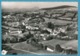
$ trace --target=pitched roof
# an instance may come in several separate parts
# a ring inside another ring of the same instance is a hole
[[[54,47],[50,45],[47,45],[47,47],[53,49],[54,51]]]

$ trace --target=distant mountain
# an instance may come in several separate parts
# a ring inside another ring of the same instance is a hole
[[[5,12],[21,12],[32,11],[39,10],[39,8],[38,7],[34,7],[32,8],[2,8],[2,11]]]
[[[66,8],[71,8],[69,7],[78,8],[76,6],[64,5],[60,6],[54,7],[47,8],[43,8],[40,10],[48,10],[55,9]]]
[[[40,9],[39,7],[27,8],[3,8],[1,9],[5,12],[24,12],[29,11],[42,10],[50,10],[54,9],[67,8],[78,8],[75,6],[66,5],[62,5],[60,6],[53,7],[47,8],[42,8]]]

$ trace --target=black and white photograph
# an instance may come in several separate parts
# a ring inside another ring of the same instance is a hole
[[[78,53],[78,2],[3,2],[1,3],[2,7],[2,20],[1,18],[2,22],[2,49],[1,51],[2,55],[16,55],[21,54],[19,55],[26,54],[44,55],[47,54],[55,55],[53,54],[69,55],[73,55],[73,54],[77,55]]]

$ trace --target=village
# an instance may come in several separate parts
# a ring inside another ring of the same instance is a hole
[[[14,50],[12,49],[20,51],[22,50],[29,51],[29,53],[27,51],[27,54],[45,54],[45,53],[50,54],[77,54],[78,52],[77,53],[78,43],[78,26],[77,19],[78,21],[77,16],[77,7],[73,6],[69,6],[65,5],[61,6],[52,8],[43,8],[38,10],[25,12],[3,12],[2,15],[2,50],[5,50],[11,53],[8,54],[18,54],[22,54],[18,52],[18,53],[15,50],[15,53],[10,52],[10,48],[8,51],[6,48],[7,47],[8,49],[8,45],[12,50]]]

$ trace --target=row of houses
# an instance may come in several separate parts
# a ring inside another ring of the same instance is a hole
[[[44,32],[45,33],[40,33],[40,37],[41,35],[45,41],[46,40],[45,36],[48,37],[46,34],[48,32],[50,32],[47,34],[55,37],[57,36],[57,38],[69,38],[69,36],[64,35],[66,36],[60,36],[59,32],[60,33],[64,34],[63,35],[67,33],[66,28],[62,28],[58,27],[60,28],[55,28],[52,32],[52,29],[46,28],[42,28],[41,27],[42,31],[47,31],[46,33]],[[41,28],[37,27],[31,26],[30,25],[26,25],[26,29],[27,29],[31,31],[33,31],[32,34],[35,32],[32,30],[39,30]],[[9,33],[11,34],[15,34],[13,35],[18,34],[22,34],[22,30],[10,30]],[[74,33],[77,34],[77,32]],[[25,24],[24,23],[24,25],[25,25]],[[36,31],[36,33],[37,33],[37,32]]]

